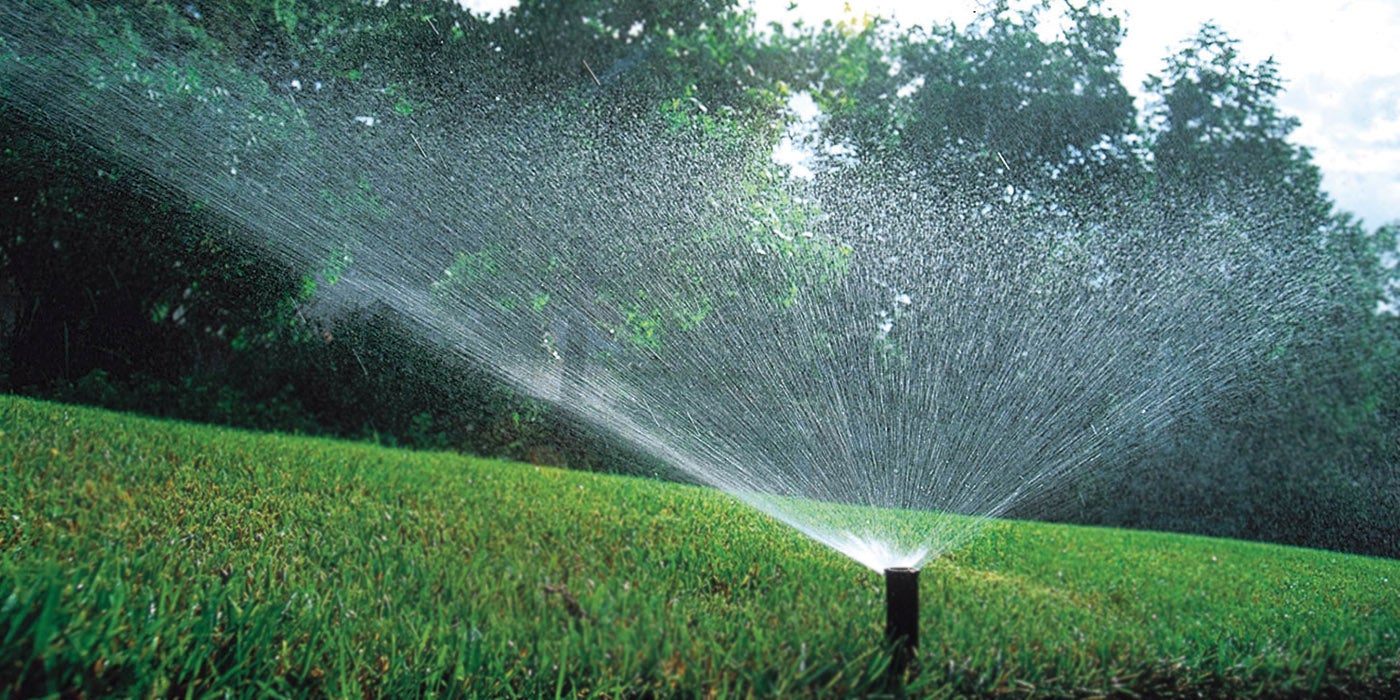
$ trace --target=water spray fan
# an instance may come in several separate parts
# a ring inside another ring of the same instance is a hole
[[[438,130],[351,116],[382,109],[382,95],[342,86],[299,103],[251,75],[196,53],[143,61],[111,58],[98,26],[55,32],[51,15],[33,2],[0,2],[0,42],[15,59],[0,63],[5,100],[224,218],[231,232],[273,260],[313,271],[334,263],[337,282],[322,289],[326,310],[380,302],[410,321],[421,337],[674,468],[680,477],[720,489],[885,576],[887,638],[902,673],[919,642],[918,567],[966,541],[989,519],[1063,484],[1082,467],[1127,463],[1122,451],[1150,440],[1175,414],[1200,413],[1239,372],[1273,353],[1279,318],[1306,319],[1307,289],[1235,237],[1217,235],[1164,236],[1157,212],[1128,209],[1106,224],[1078,228],[1060,209],[1027,210],[990,203],[981,184],[873,160],[806,182],[768,177],[771,154],[721,139],[724,129],[677,129],[670,114],[636,113],[625,99],[583,104],[422,105],[421,114],[452,114]],[[211,77],[199,86],[159,87],[196,69]]]

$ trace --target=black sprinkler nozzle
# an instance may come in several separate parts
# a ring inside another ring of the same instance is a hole
[[[886,640],[895,649],[891,670],[896,675],[902,674],[911,659],[918,644],[919,598],[918,569],[899,567],[886,569],[884,573],[886,585]]]

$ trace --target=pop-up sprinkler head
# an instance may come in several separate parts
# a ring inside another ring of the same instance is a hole
[[[898,567],[886,569],[884,573],[886,585],[886,639],[894,649],[894,656],[891,666],[892,673],[901,676],[912,657],[918,644],[919,594],[918,577],[919,569]]]

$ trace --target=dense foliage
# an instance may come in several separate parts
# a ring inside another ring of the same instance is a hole
[[[1231,38],[1206,25],[1148,82],[1149,111],[1138,115],[1116,68],[1121,25],[1099,2],[1066,11],[1061,32],[1046,40],[1037,23],[1056,21],[1042,6],[1016,12],[1003,2],[971,25],[905,29],[882,22],[764,31],[731,2],[525,1],[499,18],[479,18],[448,2],[367,2],[79,3],[27,0],[0,12],[0,29],[50,16],[73,36],[97,37],[105,52],[85,67],[93,75],[131,64],[130,79],[184,111],[214,110],[230,88],[264,110],[216,143],[235,167],[256,168],[258,150],[340,136],[362,140],[368,152],[414,153],[438,125],[509,123],[522,109],[571,115],[592,128],[558,136],[575,142],[626,138],[627,124],[692,132],[713,148],[757,154],[733,177],[754,192],[755,211],[714,213],[694,191],[676,207],[695,212],[695,235],[723,232],[735,245],[770,220],[824,223],[773,179],[765,157],[782,135],[783,105],[804,92],[823,110],[816,184],[831,188],[891,164],[931,183],[958,182],[949,219],[994,209],[1009,220],[1061,220],[1087,231],[1136,231],[1146,255],[1168,255],[1180,237],[1213,236],[1242,245],[1258,264],[1296,271],[1295,282],[1327,306],[1325,327],[1280,315],[1265,374],[1232,384],[1230,410],[1180,416],[1167,437],[1135,452],[1135,462],[1088,475],[1074,486],[1072,502],[1026,502],[1022,514],[1264,539],[1400,556],[1400,528],[1389,515],[1400,506],[1400,325],[1377,307],[1396,293],[1385,264],[1400,231],[1394,224],[1373,230],[1332,207],[1306,150],[1287,140],[1296,121],[1278,111],[1279,66],[1243,62]],[[258,428],[358,437],[588,468],[657,468],[582,429],[559,411],[517,394],[487,368],[435,351],[407,319],[385,307],[356,307],[334,293],[347,258],[328,251],[308,270],[278,262],[230,231],[240,225],[139,169],[37,108],[17,76],[42,66],[0,44],[0,146],[7,176],[0,184],[0,390]],[[386,199],[405,196],[373,159],[364,159],[324,193],[327,210],[373,227]],[[607,277],[617,289],[610,302],[641,344],[679,323],[627,298],[626,266],[592,258],[583,238],[565,265]],[[390,119],[388,128],[369,131],[308,106],[332,94]],[[589,223],[621,193],[599,178],[597,199],[558,216]],[[498,241],[462,240],[459,272],[488,259]],[[530,223],[483,199],[478,214],[507,228]],[[802,262],[839,267],[839,251],[818,250]]]
[[[872,573],[712,489],[323,440],[233,431],[0,396],[0,692],[8,696],[621,697],[850,697],[888,692],[888,653],[881,647],[880,580]],[[1400,574],[1394,561],[1233,541],[1058,525],[993,523],[975,543],[923,571],[922,646],[902,689],[916,697],[1394,697],[1400,608],[1390,580]],[[924,527],[929,514],[903,513],[910,527]]]

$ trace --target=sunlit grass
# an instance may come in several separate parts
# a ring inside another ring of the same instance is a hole
[[[874,573],[713,490],[339,442],[229,431],[0,397],[0,693],[25,696],[75,692],[97,695],[257,695],[549,697],[850,695],[886,689],[881,582]],[[924,570],[923,642],[906,689],[921,694],[1261,696],[1353,693],[1381,697],[1396,693],[1400,650],[1400,562],[1222,540],[994,521],[972,542]]]

